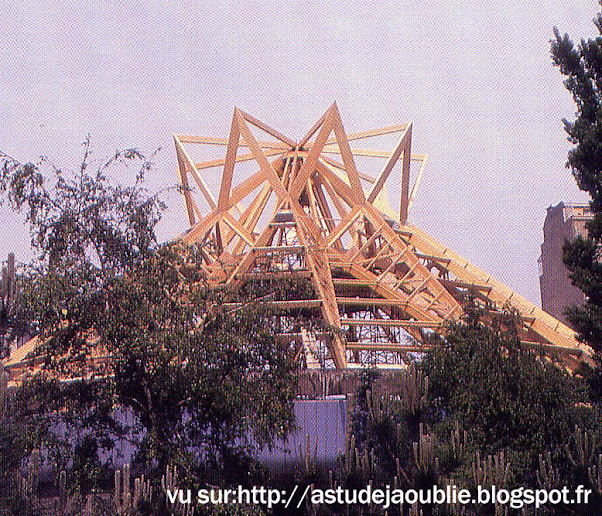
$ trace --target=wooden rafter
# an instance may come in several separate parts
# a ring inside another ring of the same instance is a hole
[[[211,245],[204,249],[211,280],[237,289],[250,281],[272,279],[309,280],[317,297],[310,299],[290,299],[271,302],[275,308],[288,312],[320,313],[327,325],[335,329],[329,338],[305,330],[304,347],[308,366],[356,367],[382,360],[402,366],[409,352],[432,349],[431,331],[444,332],[447,322],[462,317],[467,298],[472,297],[486,307],[485,321],[494,322],[508,306],[516,310],[521,322],[520,337],[525,347],[541,351],[571,367],[580,360],[591,360],[591,350],[576,340],[573,331],[420,230],[406,221],[425,167],[426,154],[411,154],[412,123],[400,124],[370,131],[346,133],[337,106],[333,104],[298,143],[243,111],[235,108],[229,138],[175,136],[178,171],[191,227],[182,239]],[[401,202],[397,213],[384,201],[387,183],[397,163],[401,163]],[[185,148],[192,145],[226,146],[225,157],[194,164]],[[350,142],[366,140],[388,134],[398,134],[395,146],[389,150],[350,146]],[[211,193],[200,173],[220,166],[222,180],[217,194]],[[379,173],[375,176],[357,168],[355,156],[380,160]],[[251,174],[240,175],[239,164],[253,160],[258,167]],[[195,183],[208,209],[200,211],[191,182]],[[416,177],[411,178],[410,161],[420,163]],[[227,267],[216,267],[221,262],[232,264]]]

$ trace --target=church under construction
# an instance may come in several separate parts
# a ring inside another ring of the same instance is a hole
[[[179,172],[190,228],[181,238],[186,242],[201,244],[205,271],[211,283],[238,289],[251,282],[290,280],[311,283],[313,294],[266,301],[285,313],[319,316],[331,331],[320,332],[296,323],[284,337],[296,342],[308,369],[381,367],[401,368],[417,353],[428,352],[441,341],[435,335],[444,335],[447,324],[462,317],[469,305],[480,308],[484,322],[495,326],[512,309],[519,320],[519,336],[523,346],[534,349],[570,368],[591,358],[591,349],[576,340],[574,331],[407,221],[408,215],[427,156],[411,153],[412,123],[408,123],[347,135],[335,103],[300,140],[294,141],[246,113],[235,108],[229,138],[175,135]],[[394,171],[400,171],[399,211],[391,209],[385,185]],[[391,149],[378,150],[362,146],[363,142],[376,141],[386,135],[397,138]],[[195,153],[207,146],[222,148],[221,156],[210,160],[196,160]],[[376,162],[376,171],[363,169],[360,163]]]

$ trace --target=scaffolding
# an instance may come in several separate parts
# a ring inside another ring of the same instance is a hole
[[[346,134],[337,106],[333,104],[303,138],[296,142],[239,109],[234,110],[229,138],[174,135],[179,174],[190,227],[180,239],[201,245],[205,272],[211,283],[238,289],[252,281],[301,280],[311,282],[315,297],[268,302],[280,310],[321,316],[329,332],[318,334],[305,327],[301,332],[292,329],[288,338],[297,343],[308,368],[404,367],[409,361],[437,346],[449,323],[461,319],[468,305],[478,305],[485,323],[498,326],[509,309],[516,313],[520,341],[524,347],[535,349],[572,369],[582,361],[591,361],[592,349],[576,340],[575,332],[407,221],[408,214],[427,160],[425,155],[411,153],[412,123],[407,123],[359,133]],[[395,169],[400,172],[399,211],[391,209],[385,186]],[[191,156],[195,147],[225,146],[225,157],[197,162]],[[397,137],[393,148],[385,151],[351,145],[385,135]],[[355,162],[367,158],[380,161],[375,175],[360,169]],[[213,190],[207,184],[217,170],[222,179]],[[417,170],[410,186],[410,169]]]

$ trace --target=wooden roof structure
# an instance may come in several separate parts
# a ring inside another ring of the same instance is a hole
[[[239,288],[254,280],[305,279],[312,283],[315,297],[272,302],[284,311],[321,314],[326,325],[335,329],[330,336],[313,333],[306,327],[288,337],[297,339],[308,368],[335,367],[339,369],[368,366],[403,367],[412,353],[427,352],[434,344],[433,333],[444,332],[447,322],[461,318],[469,301],[478,303],[486,313],[485,320],[493,324],[509,306],[516,310],[520,321],[519,335],[523,345],[541,351],[571,367],[591,357],[592,350],[575,339],[575,332],[407,221],[409,211],[427,156],[411,153],[412,123],[407,123],[364,132],[346,134],[337,105],[333,104],[300,140],[295,141],[239,109],[235,109],[228,139],[180,135],[174,136],[180,178],[190,227],[181,240],[202,245],[205,271],[212,284]],[[395,169],[401,175],[399,212],[389,207],[385,185]],[[386,152],[354,145],[385,135],[395,135],[397,143]],[[195,161],[192,156],[196,148],[211,146],[226,147],[219,159]],[[368,174],[357,165],[364,158],[380,161],[376,174]],[[410,189],[411,168],[419,169]]]

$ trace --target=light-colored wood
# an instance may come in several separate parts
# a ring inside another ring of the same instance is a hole
[[[357,319],[341,318],[341,325],[358,326],[377,326],[400,327],[431,328],[438,328],[442,325],[440,322],[432,321],[410,320],[377,319]]]
[[[279,272],[257,273],[249,273],[239,274],[237,278],[244,281],[254,281],[277,280],[281,280],[288,279],[292,280],[307,279],[311,279],[311,272],[307,270],[299,270],[301,271],[287,272]]]
[[[367,198],[368,202],[373,202],[381,190],[389,176],[390,173],[401,155],[406,149],[407,143],[411,137],[411,122],[402,134],[395,148],[388,158],[387,162],[373,185]]]
[[[345,208],[344,204],[339,194],[335,190],[331,183],[326,179],[324,175],[320,174],[321,175],[317,175],[316,181],[318,181],[320,185],[322,185],[330,197],[340,217],[344,218],[348,212]],[[320,167],[320,164],[317,165]],[[334,226],[334,219],[333,224]]]
[[[338,305],[327,254],[318,226],[306,217],[298,204],[291,203],[291,208],[297,223],[297,234],[301,245],[305,247],[305,257],[308,268],[311,272],[311,281],[322,302],[321,311],[326,322],[330,327],[340,330],[341,326]],[[329,348],[335,365],[339,369],[345,368],[347,364],[344,341],[339,331],[333,335]]]
[[[230,206],[236,205],[249,195],[249,194],[259,186],[266,180],[262,170],[260,170],[232,189],[230,197]]]
[[[426,161],[426,156],[421,160],[421,164],[416,178],[413,185],[409,198],[407,205],[407,211],[409,212],[413,203],[415,196],[417,191],[425,169]]]
[[[333,246],[341,237],[344,233],[350,229],[350,227],[357,219],[361,214],[361,208],[356,206],[347,214],[338,226],[333,229],[330,233],[329,238],[327,242],[327,247]]]
[[[308,185],[307,190],[309,198],[310,208],[310,218],[315,221],[319,221],[321,217],[318,211],[318,206],[313,182],[310,175],[310,177],[308,180]]]
[[[351,148],[352,155],[356,157],[364,157],[383,158],[388,159],[391,155],[391,151],[386,151],[371,149],[352,147]],[[335,144],[325,145],[322,154],[332,154],[341,155],[341,151]],[[427,154],[421,154],[411,153],[411,161],[423,161],[427,158]]]
[[[321,365],[318,358],[319,354],[315,334],[306,330],[305,328],[301,328],[301,334],[302,344],[304,349],[304,353],[306,360],[306,364],[308,369],[321,369]]]
[[[323,125],[325,120],[329,115],[332,111],[334,104],[318,119],[318,120],[310,129],[306,134],[299,142],[298,147],[301,148],[305,146],[311,138],[318,130]]]
[[[357,198],[361,200],[365,198],[356,166],[351,151],[348,138],[347,138],[338,109],[335,102],[333,109],[333,127],[337,141],[342,153],[342,157],[346,172],[351,186]]]
[[[183,174],[187,174],[189,171],[192,176],[204,197],[211,208],[214,209],[216,205],[216,202],[213,196],[202,177],[199,175],[193,162],[190,158],[184,147],[180,145],[180,149],[183,158],[187,166],[185,166],[182,172]]]
[[[284,199],[290,197],[288,192],[281,183],[280,179],[263,153],[255,138],[246,124],[242,116],[238,110],[235,110],[235,114],[241,135],[249,146],[253,155],[265,177],[270,183],[275,192],[279,197]]]
[[[211,231],[212,227],[222,220],[223,216],[223,212],[213,211],[203,219],[198,222],[189,232],[182,237],[183,240],[188,243],[196,242],[204,239],[207,232]]]
[[[315,142],[312,146],[299,172],[292,183],[290,189],[292,198],[298,199],[303,189],[305,188],[310,175],[314,172],[316,164],[324,144],[332,129],[333,118],[332,107],[326,114],[326,116],[320,128]]]
[[[332,170],[321,160],[319,160],[316,166],[317,166],[316,170],[331,184],[339,198],[345,202],[351,207],[363,203],[356,195],[353,189],[346,183]]]
[[[190,186],[188,180],[185,157],[184,159],[181,145],[176,136],[174,136],[174,141],[176,149],[176,154],[178,162],[178,174],[182,188],[184,197],[190,226],[194,226],[196,221],[195,216],[194,203],[190,191]]]
[[[410,173],[411,139],[412,126],[408,126],[408,132],[407,136],[404,140],[403,153],[402,178],[401,183],[401,190],[400,211],[399,220],[403,225],[407,221],[409,208],[409,195]]]
[[[309,308],[320,308],[322,304],[322,299],[305,299],[303,300],[281,301],[264,301],[264,304],[272,308],[279,309],[287,310]],[[242,303],[226,303],[223,306],[228,309],[233,308],[237,308],[245,305]]]
[[[295,142],[274,129],[248,114],[240,110],[238,110],[245,120],[267,133],[276,138],[286,145],[293,148],[296,144]]]
[[[323,181],[323,178],[316,174],[313,180],[316,201],[320,210],[321,216],[325,230],[328,235],[332,234],[336,224],[325,194],[324,189],[333,189],[328,183]],[[331,198],[340,216],[345,217],[345,212],[341,202],[339,200],[337,195]],[[343,252],[344,250],[342,243],[337,240],[333,244],[339,251]],[[350,233],[354,239],[357,239],[357,233],[354,228],[350,228]]]
[[[425,167],[426,154],[411,154],[412,124],[401,124],[371,131],[346,134],[338,109],[334,103],[298,143],[253,117],[235,108],[229,138],[174,136],[179,176],[191,228],[179,238],[188,243],[200,243],[204,272],[210,285],[237,289],[252,281],[266,283],[283,280],[310,281],[315,294],[309,299],[297,295],[282,301],[267,300],[294,329],[298,315],[319,316],[332,331],[314,335],[306,327],[281,337],[298,344],[297,355],[306,357],[307,367],[403,367],[412,353],[428,352],[434,347],[427,336],[435,330],[444,338],[448,323],[462,318],[469,292],[482,311],[482,323],[495,326],[501,323],[507,309],[515,310],[519,323],[517,330],[521,344],[574,371],[582,362],[593,364],[593,350],[576,339],[573,331],[406,220]],[[41,365],[43,357],[27,358],[28,353],[35,350],[40,342],[35,339],[13,353],[3,364],[8,365],[12,379]],[[396,212],[377,194],[383,191],[396,161],[403,158],[400,212]],[[187,145],[226,145],[225,158],[196,164],[189,157]],[[352,148],[349,142],[398,133],[397,143],[391,151]],[[377,178],[358,169],[354,159],[359,155],[385,161]],[[222,166],[218,201],[214,199],[201,173]],[[253,160],[259,167],[246,177],[240,177],[241,163]],[[421,163],[410,194],[410,161]],[[276,140],[256,139],[249,125]],[[341,220],[332,218],[333,205]],[[239,148],[248,148],[250,153],[238,154]],[[327,154],[341,155],[342,163]],[[305,188],[309,197],[299,202]],[[205,202],[196,203],[199,191]],[[103,361],[102,352],[93,361]],[[369,184],[365,192],[361,180]],[[190,188],[193,180],[199,190]]]
[[[234,170],[235,161],[240,137],[240,132],[237,114],[235,111],[232,122],[230,135],[226,153],[226,157],[223,171],[218,202],[218,209],[221,211],[228,211],[230,204],[229,205],[230,192]]]
[[[226,160],[225,158],[219,159],[201,162],[194,164],[197,171],[219,167],[221,167],[226,164]],[[273,150],[267,149],[260,144],[260,146],[264,151],[265,157],[271,157],[276,155],[280,155],[284,156],[285,152],[281,150]],[[237,155],[235,161],[237,163],[254,160],[253,154],[247,153],[248,154]],[[239,148],[244,146],[239,143]]]
[[[351,141],[369,138],[388,134],[397,132],[404,131],[407,125],[408,124],[399,124],[397,125],[389,126],[378,129],[359,132],[351,133],[347,136],[347,141]],[[328,140],[327,144],[331,144],[336,142],[336,138]]]
[[[247,252],[244,256],[226,282],[226,285],[234,289],[239,288],[242,283],[242,278],[244,274],[246,274],[253,263],[255,259],[255,254],[252,252]],[[268,224],[255,242],[255,246],[260,247],[265,246],[272,237],[276,230]],[[284,204],[285,200],[280,200],[278,206],[280,207]]]
[[[247,230],[244,226],[237,221],[227,212],[224,215],[223,220],[225,223],[251,246],[253,246],[254,242],[254,238]]]
[[[424,251],[450,260],[448,268],[459,279],[468,283],[472,282],[492,287],[486,297],[502,308],[507,305],[518,309],[520,314],[528,314],[537,317],[532,324],[533,330],[551,344],[555,343],[560,346],[582,351],[587,354],[591,353],[587,346],[576,341],[574,331],[525,299],[506,286],[497,281],[490,275],[481,270],[456,253],[436,241],[414,226],[408,224],[407,228],[412,234],[410,241]]]
[[[272,191],[269,183],[266,183],[258,195],[249,204],[240,217],[239,222],[251,233],[253,232]],[[261,170],[250,178],[242,184],[232,190],[229,203],[228,208],[237,206],[237,204],[265,181]],[[244,249],[246,240],[244,238],[234,246],[232,254],[235,255],[239,253]],[[281,160],[277,159],[272,162],[273,167]]]
[[[354,351],[384,351],[400,353],[414,352],[415,353],[422,353],[433,350],[434,346],[405,345],[394,343],[383,344],[379,343],[357,343],[353,342],[347,344],[347,349]]]
[[[409,254],[406,262],[408,265],[416,267],[416,272],[425,278],[430,287],[436,295],[441,293],[441,301],[452,314],[456,314],[459,318],[463,311],[459,304],[436,278],[426,268],[415,255]],[[369,204],[366,204],[363,209],[366,216],[375,226],[382,227],[382,232],[389,244],[399,251],[406,249],[406,245],[384,220],[379,212]]]
[[[393,299],[399,302],[407,316],[415,318],[419,320],[431,320],[438,323],[440,319],[436,314],[432,314],[425,311],[418,305],[410,302],[406,293],[396,287],[378,281],[378,277],[373,273],[358,265],[353,264],[346,270],[359,281],[358,286],[364,284],[370,287],[378,294],[389,299]],[[350,280],[341,280],[345,282]]]
[[[337,296],[337,302],[342,306],[359,306],[372,308],[377,307],[390,307],[392,306],[403,307],[408,305],[407,301],[400,301],[399,299],[379,298],[349,297]],[[347,280],[333,279],[334,284],[342,284],[338,282],[349,281],[358,282],[361,280]],[[360,285],[361,283],[352,283],[355,285]],[[430,324],[438,324],[436,323],[428,322]],[[375,286],[378,282],[377,280],[374,284]]]
[[[432,348],[420,344],[426,331],[444,332],[448,321],[460,318],[464,313],[461,301],[468,291],[484,306],[483,322],[494,325],[507,305],[517,308],[521,323],[518,333],[524,346],[540,350],[572,367],[580,360],[591,360],[591,349],[576,341],[572,331],[409,223],[407,217],[425,168],[426,154],[411,154],[412,124],[401,124],[371,131],[346,134],[337,106],[333,104],[298,143],[238,109],[234,113],[231,134],[229,140],[188,137],[176,143],[181,184],[208,166],[223,166],[219,200],[206,216],[201,217],[191,189],[184,189],[187,208],[198,222],[183,237],[187,242],[200,241],[214,242],[207,255],[207,267],[211,267],[210,277],[238,289],[247,281],[306,277],[313,284],[316,299],[292,299],[272,305],[281,310],[303,310],[321,314],[327,325],[338,330],[322,342],[328,349],[327,359],[338,368],[357,367],[350,359],[387,360],[387,352],[405,360],[407,351],[423,352]],[[185,154],[184,144],[228,145],[225,159],[193,165]],[[380,196],[395,166],[401,160],[401,207],[396,214]],[[399,135],[392,151],[351,148],[350,141],[368,139],[395,132]],[[378,326],[382,338],[391,342],[347,342],[346,332],[354,328],[362,332]],[[384,160],[376,177],[357,169],[355,155]],[[253,159],[260,169],[244,178],[237,178],[238,164]],[[247,123],[277,139],[273,142],[256,139]],[[417,176],[410,186],[410,165],[412,161],[420,164]],[[416,346],[408,345],[398,333],[419,341]],[[237,155],[237,147],[247,147],[251,153]],[[237,215],[234,208],[244,202],[246,207]],[[331,207],[335,208],[340,219],[334,220]],[[307,195],[301,206],[300,198],[304,189]],[[341,163],[326,154],[341,156]],[[361,180],[368,184],[365,192]]]
[[[177,137],[181,143],[213,145],[227,146],[230,138],[223,138],[203,137],[187,135],[177,135]],[[291,146],[282,142],[267,141],[259,140],[258,142],[261,147],[265,149],[273,149],[288,150]],[[241,144],[240,147],[247,147],[247,144]]]
[[[248,207],[248,213],[244,219],[244,225],[252,234],[255,230],[260,217],[264,210],[270,196],[272,189],[268,182],[266,183],[258,195]],[[237,255],[242,252],[243,247],[242,242],[233,248],[233,255]]]

